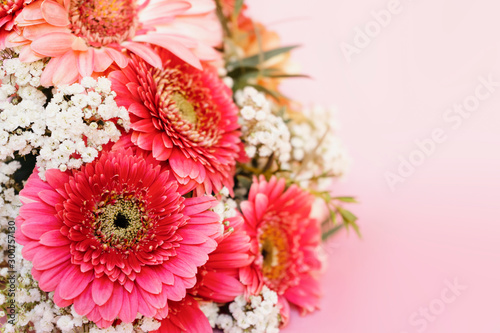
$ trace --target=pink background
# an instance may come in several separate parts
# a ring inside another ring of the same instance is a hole
[[[305,104],[314,103],[337,106],[342,127],[341,135],[354,162],[348,178],[337,186],[338,194],[357,195],[362,204],[351,207],[360,218],[363,236],[361,241],[353,233],[338,235],[327,247],[330,266],[323,280],[325,294],[321,311],[304,318],[294,316],[287,332],[396,333],[431,332],[448,333],[500,333],[500,195],[500,86],[456,129],[442,118],[446,110],[474,95],[480,76],[500,82],[500,23],[498,2],[490,0],[400,0],[399,14],[393,15],[390,23],[348,62],[339,48],[342,42],[353,44],[357,27],[362,29],[374,19],[370,13],[387,8],[390,0],[248,0],[251,15],[281,33],[284,44],[303,44],[293,57],[314,80],[291,80],[283,86],[284,91]],[[392,192],[385,179],[385,172],[397,172],[400,154],[407,158],[418,148],[414,141],[430,138],[434,128],[441,128],[447,137],[404,183],[398,183]],[[452,295],[445,281],[454,282],[467,287],[447,305],[439,299]],[[419,308],[431,306],[436,315],[427,320],[418,315]]]

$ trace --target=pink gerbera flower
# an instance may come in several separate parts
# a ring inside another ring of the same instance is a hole
[[[65,173],[53,169],[46,172],[47,182],[42,182],[35,170],[20,194],[23,203],[17,222],[16,239],[23,246],[23,257],[33,263],[32,273],[43,291],[55,291],[54,301],[60,308],[74,304],[76,312],[87,317],[102,327],[108,327],[117,319],[126,322],[133,322],[137,314],[160,319],[166,318],[168,311],[167,300],[180,301],[186,296],[186,289],[192,288],[196,282],[197,267],[204,265],[217,244],[214,239],[220,236],[221,228],[218,215],[208,210],[217,203],[213,197],[184,198],[177,191],[178,183],[169,181],[169,171],[164,169],[151,157],[133,154],[131,150],[106,152],[93,162],[85,165],[79,170]]]
[[[204,314],[200,309],[196,300],[190,296],[186,296],[181,302],[168,302],[169,310],[168,316],[161,321],[161,325],[159,329],[151,332],[152,333],[212,333],[213,331],[206,316]]]
[[[248,291],[252,294],[259,293],[263,284],[276,292],[281,298],[283,309],[288,309],[287,302],[297,305],[305,313],[315,310],[318,304],[320,293],[319,283],[317,279],[321,264],[317,257],[316,251],[320,243],[320,232],[317,220],[310,218],[311,206],[314,200],[314,196],[294,185],[285,190],[285,178],[279,179],[273,176],[268,183],[262,175],[258,180],[255,178],[250,190],[248,200],[241,203],[241,208],[245,222],[245,228],[252,240],[251,247],[256,258],[251,267],[241,269],[241,279],[248,287]]]
[[[189,294],[219,303],[225,303],[233,301],[237,296],[242,294],[246,291],[244,285],[240,282],[239,275],[240,270],[250,265],[255,259],[250,250],[250,239],[243,229],[243,220],[239,217],[229,218],[225,221],[228,227],[223,235],[216,239],[218,243],[217,249],[209,255],[209,259],[205,265],[198,269],[197,285],[193,289],[189,290]]]
[[[142,58],[154,67],[161,67],[161,60],[148,43],[157,45],[168,50],[186,62],[201,69],[200,60],[214,60],[219,57],[213,47],[219,45],[222,37],[221,28],[214,11],[216,5],[210,0],[115,0],[111,1],[93,0],[39,0],[25,7],[15,19],[17,29],[7,39],[6,47],[21,46],[20,61],[32,61],[47,57],[52,57],[41,78],[42,84],[46,86],[75,82],[78,78],[91,75],[95,72],[104,72],[114,62],[123,69],[129,60],[122,50],[126,49]]]
[[[127,108],[130,114],[132,132],[131,137],[133,144],[146,151],[152,151],[153,157],[161,161],[167,161],[174,175],[185,191],[196,189],[198,195],[221,190],[224,185],[232,192],[236,160],[239,155],[240,135],[238,121],[238,110],[232,100],[232,92],[211,69],[199,70],[179,61],[167,51],[161,49],[159,53],[163,62],[163,69],[155,68],[137,57],[132,57],[129,66],[122,70],[110,73],[109,77],[112,82],[113,89],[118,95],[116,100],[119,105]]]

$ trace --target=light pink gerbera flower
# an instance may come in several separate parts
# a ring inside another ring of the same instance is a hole
[[[239,275],[240,270],[248,266],[253,262],[255,258],[250,251],[250,239],[243,229],[243,221],[240,216],[226,219],[228,226],[223,235],[217,238],[218,246],[216,250],[209,255],[209,259],[205,265],[199,268],[197,278],[197,283],[195,287],[188,291],[189,294],[219,303],[225,303],[233,301],[237,296],[242,294],[246,291],[244,285],[240,282]]]
[[[256,259],[250,267],[241,270],[241,281],[248,286],[249,293],[256,294],[260,292],[263,284],[278,293],[283,307],[286,311],[289,302],[299,307],[303,313],[311,312],[317,308],[320,294],[319,282],[317,278],[321,265],[316,253],[317,248],[320,244],[320,230],[317,220],[310,218],[311,208],[314,198],[311,194],[294,185],[285,190],[285,178],[278,179],[273,176],[268,183],[262,175],[258,180],[255,178],[250,190],[248,200],[241,203],[241,208],[245,222],[245,228],[252,241],[251,246]]]
[[[178,302],[168,301],[169,311],[168,316],[161,321],[161,325],[159,329],[151,332],[152,333],[212,333],[213,331],[207,318],[203,312],[200,309],[196,300],[190,296],[186,296],[182,301]]]
[[[197,194],[217,192],[225,186],[232,192],[236,160],[239,154],[240,135],[238,121],[238,110],[232,99],[232,92],[211,69],[199,70],[179,61],[167,51],[161,49],[159,53],[163,62],[163,69],[155,68],[137,57],[132,57],[128,66],[124,70],[111,72],[109,76],[113,89],[119,95],[115,98],[119,105],[127,108],[130,114],[131,126],[131,141],[141,149],[152,152],[155,159],[168,162],[173,173],[185,192],[196,189]]]
[[[22,46],[20,57],[21,61],[32,61],[47,57],[52,57],[41,78],[41,83],[45,86],[76,82],[80,77],[89,76],[96,72],[104,72],[114,62],[122,68],[127,65],[128,57],[121,51],[126,49],[139,56],[153,66],[161,67],[161,60],[148,43],[165,48],[186,62],[201,69],[200,59],[209,61],[218,59],[218,53],[212,48],[220,44],[222,37],[220,24],[215,14],[215,3],[210,0],[38,0],[27,6],[20,12],[15,21],[17,29],[7,38],[6,47]]]
[[[54,291],[54,301],[60,308],[73,304],[77,313],[85,315],[100,327],[109,327],[116,319],[132,323],[138,314],[159,319],[166,318],[168,311],[167,300],[180,301],[186,296],[186,289],[192,288],[196,282],[197,267],[204,265],[217,244],[214,239],[220,236],[221,228],[218,215],[208,210],[217,203],[213,197],[184,198],[177,192],[177,182],[168,181],[169,171],[164,169],[151,157],[133,154],[131,150],[106,152],[93,162],[85,165],[79,170],[65,173],[53,169],[46,172],[46,183],[40,179],[36,170],[31,176],[20,194],[23,203],[17,222],[16,239],[23,246],[23,257],[33,263],[32,273],[43,291]]]

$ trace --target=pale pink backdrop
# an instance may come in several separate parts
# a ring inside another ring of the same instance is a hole
[[[323,280],[325,296],[321,304],[322,310],[305,318],[294,317],[285,332],[396,333],[428,332],[433,333],[500,333],[500,85],[492,88],[493,92],[460,124],[445,120],[448,109],[474,96],[481,76],[500,83],[500,4],[492,0],[278,0],[249,0],[250,13],[280,33],[285,44],[303,44],[293,57],[314,80],[297,80],[284,85],[284,91],[305,104],[314,103],[337,106],[342,127],[341,135],[354,162],[351,172],[345,181],[337,185],[338,194],[356,194],[362,203],[353,209],[359,216],[363,237],[360,241],[354,233],[338,235],[326,248],[330,255],[328,271]],[[400,158],[418,157],[416,141],[430,138],[434,129],[441,129],[446,137],[414,172],[391,190],[385,178],[387,171],[397,174]],[[353,45],[358,29],[364,29],[368,23],[374,37],[347,60],[341,49],[341,45]],[[388,7],[393,9],[390,22],[385,16],[384,26],[378,32],[372,15]],[[457,283],[462,289],[450,290],[449,283]],[[420,312],[429,308],[427,317]]]

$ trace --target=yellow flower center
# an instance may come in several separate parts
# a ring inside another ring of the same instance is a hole
[[[193,106],[182,94],[178,93],[174,93],[171,97],[171,98],[175,103],[179,112],[179,113],[183,120],[194,125],[196,124],[197,120],[197,115],[195,110]]]
[[[275,282],[279,283],[285,272],[288,265],[289,256],[288,251],[289,247],[286,235],[278,226],[268,225],[263,229],[259,239],[260,241],[260,248],[263,259],[263,275],[271,282]]]

